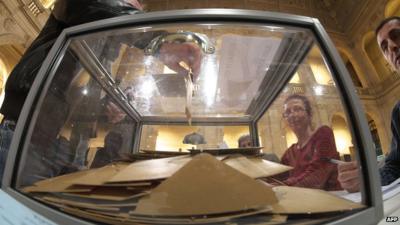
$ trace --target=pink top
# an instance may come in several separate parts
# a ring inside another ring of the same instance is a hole
[[[289,149],[287,149],[282,158],[280,163],[294,167],[294,169],[288,172],[288,176],[282,181],[290,186],[295,186],[321,189],[328,190],[338,190],[342,189],[337,179],[338,173],[336,165],[322,159],[323,158],[327,158],[340,159],[339,154],[336,149],[334,137],[332,129],[327,126],[321,126],[311,137],[303,148],[299,148],[297,144],[293,144]]]

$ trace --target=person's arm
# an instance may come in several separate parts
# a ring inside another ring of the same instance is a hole
[[[132,0],[101,0],[103,1],[87,0],[84,1],[80,0],[57,0],[51,13],[60,21],[67,25],[68,27],[78,25],[89,22],[120,16],[127,15],[131,15],[141,13],[141,7],[131,3]]]
[[[311,151],[313,151],[311,160],[305,170],[297,175],[289,177],[288,179],[283,182],[291,186],[296,186],[312,188],[317,188],[321,189],[325,187],[328,180],[336,169],[336,165],[334,165],[322,159],[325,158],[333,158],[338,159],[339,156],[336,147],[332,130],[328,127],[324,126],[319,129],[316,134],[316,140],[312,147]]]
[[[392,111],[391,122],[391,129],[392,133],[391,148],[390,152],[387,158],[386,158],[384,167],[380,169],[381,185],[387,185],[395,180],[400,177],[400,148],[399,144],[400,140],[400,103],[397,104]],[[343,188],[349,192],[356,192],[360,191],[360,175],[358,163],[353,161],[344,163],[338,165],[338,172],[339,170],[338,180]]]
[[[188,42],[186,43],[163,43],[155,57],[162,61],[166,66],[175,71],[179,74],[186,75],[188,71],[180,65],[180,62],[183,62],[191,68],[193,73],[193,80],[196,81],[198,76],[200,72],[201,60],[203,56],[201,48],[196,44]],[[142,33],[127,34],[123,36],[119,35],[120,42],[127,44],[131,47],[135,47],[140,49],[144,49],[153,39],[159,37],[157,36],[168,34],[166,31],[156,30],[158,31],[153,31]]]

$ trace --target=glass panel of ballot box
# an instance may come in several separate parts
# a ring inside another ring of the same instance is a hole
[[[185,10],[129,16],[86,24],[65,30],[54,45],[39,73],[25,105],[12,142],[3,189],[22,204],[60,224],[321,224],[376,223],[382,213],[382,201],[378,191],[379,185],[374,150],[366,121],[350,78],[329,38],[318,21],[311,18],[255,11],[215,10]],[[338,181],[337,164],[349,159],[359,163],[362,191],[356,196],[348,197]]]

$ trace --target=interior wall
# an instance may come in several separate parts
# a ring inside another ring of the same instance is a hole
[[[0,59],[0,106],[1,106],[4,100],[4,91],[5,83],[8,73],[6,67],[1,58]],[[2,118],[1,114],[0,116],[0,120]]]
[[[396,15],[400,15],[400,1],[396,0],[390,0],[387,4],[385,8],[385,18]]]
[[[383,57],[379,47],[376,41],[375,35],[373,33],[369,32],[370,33],[366,34],[365,43],[364,49],[368,56],[370,61],[373,65],[376,71],[379,76],[381,81],[382,81],[388,78],[391,73],[390,68],[390,67],[384,57]]]
[[[347,124],[345,119],[342,116],[338,115],[334,115],[332,119],[332,127],[335,139],[336,148],[340,154],[341,155],[346,154],[350,154],[350,147],[352,147],[352,138]]]
[[[4,90],[5,84],[10,72],[11,72],[13,68],[18,62],[22,54],[21,51],[21,46],[17,45],[0,45],[0,108],[3,103],[4,99]]]

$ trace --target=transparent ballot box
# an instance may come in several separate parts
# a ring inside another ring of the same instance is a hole
[[[54,45],[36,79],[17,125],[8,160],[2,189],[23,204],[59,224],[321,224],[375,224],[382,215],[382,204],[374,151],[368,127],[349,76],[328,36],[316,19],[291,15],[254,11],[212,9],[173,11],[121,17],[82,25],[65,30]],[[360,168],[360,192],[349,195],[339,184],[337,166],[345,157],[357,162]]]

